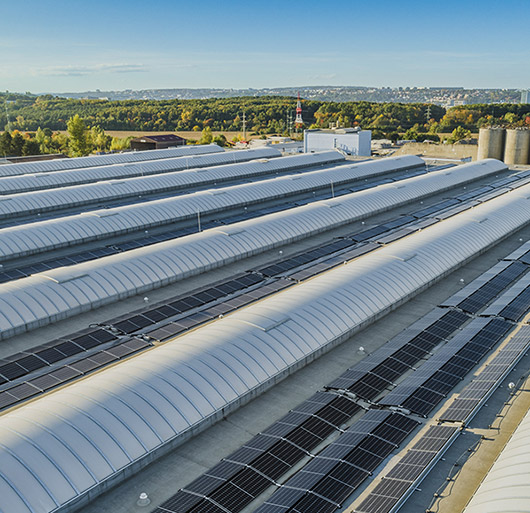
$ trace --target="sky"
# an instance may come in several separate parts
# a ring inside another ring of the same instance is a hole
[[[327,85],[390,87],[403,86],[530,89],[530,0],[363,1],[359,0],[228,1],[136,0],[26,0],[22,2],[0,2],[0,90],[35,93],[168,88],[261,88]]]

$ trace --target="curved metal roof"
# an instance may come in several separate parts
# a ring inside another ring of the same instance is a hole
[[[16,194],[24,192],[72,186],[109,180],[153,175],[209,166],[215,166],[249,160],[253,158],[271,158],[281,156],[277,150],[266,148],[264,152],[252,153],[256,150],[247,150],[184,156],[144,162],[135,162],[56,172],[28,174],[10,177],[0,177],[0,195]],[[334,158],[329,161],[345,160],[340,153],[333,151],[327,153]]]
[[[310,360],[333,343],[352,333],[357,327],[371,320],[530,221],[529,185],[519,191],[509,193],[352,262],[234,313],[137,356],[35,400],[0,417],[0,494],[4,511],[23,513],[46,513],[55,511],[90,492],[92,497],[104,490],[106,481],[124,479],[126,469],[182,438],[193,429],[198,430],[224,411],[235,408],[294,369]]]
[[[528,412],[504,448],[491,469],[465,509],[463,513],[530,513],[530,412]]]
[[[61,171],[82,168],[131,162],[136,162],[154,160],[178,157],[190,155],[206,154],[224,152],[222,148],[215,144],[208,145],[191,145],[157,150],[153,150],[129,152],[105,155],[97,155],[82,157],[58,159],[31,162],[7,164],[0,166],[0,177],[22,175],[22,174]]]
[[[78,244],[119,234],[175,222],[200,213],[214,212],[227,208],[281,196],[322,186],[329,186],[330,182],[343,183],[423,164],[421,159],[413,157],[385,159],[381,161],[353,164],[247,184],[222,188],[137,204],[83,213],[77,215],[0,229],[0,261],[20,256],[42,252],[69,245]],[[194,171],[182,172],[178,178],[190,187],[199,183],[219,181],[222,176],[252,174],[287,170],[317,164],[330,158],[327,153],[319,154],[315,153],[291,157],[281,157],[267,162],[249,163],[213,168],[198,173]],[[464,176],[470,179],[494,172],[503,164],[492,161],[485,164],[474,164],[470,167],[464,167],[462,177],[456,177],[460,181]]]
[[[322,201],[270,215],[199,233],[79,264],[47,271],[0,285],[0,339],[45,325],[112,302],[144,292],[270,249],[388,209],[420,197],[449,188],[466,175],[465,170],[451,172],[439,172],[406,180],[407,184],[390,184],[329,200]],[[476,176],[477,167],[468,166],[471,175]]]
[[[89,184],[15,194],[0,195],[0,219],[12,218],[19,216],[39,213],[62,209],[75,206],[79,206],[137,196],[166,192],[180,189],[187,185],[180,175],[183,171],[177,171],[144,177],[126,178],[119,180],[110,180]],[[281,156],[277,150],[266,149],[242,150],[233,153],[231,160],[239,162],[255,159],[264,159]],[[197,168],[195,172],[200,173],[204,168]]]

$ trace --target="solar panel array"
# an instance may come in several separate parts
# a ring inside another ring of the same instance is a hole
[[[102,343],[100,333],[106,338],[109,334],[100,329],[85,335],[64,340],[57,340],[34,349],[29,353],[16,360],[7,363],[0,359],[0,383],[5,383],[18,377],[46,367],[50,369],[55,362],[76,355],[77,359],[47,372],[0,390],[0,410],[29,399],[87,374],[99,368],[129,356],[152,345],[145,340],[134,338],[116,344],[104,350],[88,353],[89,349]]]
[[[68,171],[74,169],[87,168],[104,165],[110,165],[127,163],[132,162],[146,162],[146,161],[179,157],[187,155],[196,155],[225,152],[222,148],[214,144],[208,145],[188,145],[158,150],[153,150],[128,152],[113,154],[70,158],[11,164],[2,165],[0,169],[0,176],[13,176],[31,173],[53,172],[60,170]]]
[[[259,183],[247,183],[204,191],[191,196],[187,194],[120,206],[23,224],[14,219],[10,223],[19,225],[0,230],[0,259],[6,261],[20,257],[126,234],[131,237],[148,229],[167,226],[179,222],[191,223],[197,221],[198,211],[201,216],[217,214],[226,210],[241,210],[240,219],[232,211],[230,222],[235,222],[252,217],[244,208],[250,204],[253,211],[260,203],[268,202],[270,207],[262,206],[260,215],[280,210],[285,196],[296,196],[284,207],[303,205],[319,199],[329,199],[331,194],[330,179],[337,178],[344,183],[333,188],[337,196],[374,187],[383,181],[377,174],[392,172],[400,175],[389,180],[402,179],[410,174],[409,170],[395,170],[392,166],[414,164],[415,160],[392,163],[387,162],[385,166],[376,165],[371,162],[337,167],[325,170],[307,171],[308,167],[314,166],[329,158],[321,154],[311,154],[311,159],[304,155],[274,159],[265,163],[261,161],[180,173],[173,177],[188,192],[199,184],[209,184],[213,186],[219,182],[259,173],[267,175],[269,179]],[[306,170],[302,173],[271,179],[270,174],[291,172],[300,167]],[[472,177],[476,174],[476,170],[470,169]],[[358,184],[361,178],[366,179]]]
[[[470,323],[456,339],[466,340],[474,332],[470,342],[461,349],[425,382],[425,372],[416,379],[414,375],[403,384],[422,385],[410,397],[414,397],[416,410],[427,412],[433,408],[437,398],[435,394],[446,393],[452,388],[451,381],[456,383],[460,374],[464,374],[466,367],[474,366],[496,342],[504,338],[511,329],[516,328],[496,354],[440,415],[438,419],[439,423],[468,423],[530,347],[530,325],[516,325],[502,319],[479,318]],[[450,425],[433,425],[384,477],[381,481],[353,511],[359,513],[389,513],[397,510],[410,495],[460,432],[463,427]],[[502,312],[515,296],[514,290],[526,290],[527,274],[521,278],[528,266],[522,264],[527,252],[528,242],[503,261],[491,268],[444,303],[444,307],[460,307],[463,303],[474,312],[479,312],[497,296],[497,300],[480,315],[493,311]],[[530,297],[523,298],[516,294],[518,308],[521,312],[530,310]],[[432,360],[436,368],[443,360],[443,354],[442,359]],[[420,402],[421,387],[426,391]],[[391,393],[380,402],[388,401]],[[515,322],[520,315],[510,319]],[[427,374],[430,367],[426,364]],[[408,398],[402,404],[407,405]]]
[[[201,176],[202,168],[194,170],[191,178],[189,172],[177,171],[145,176],[109,180],[77,185],[12,194],[7,194],[0,196],[0,219],[4,226],[15,224],[17,218],[25,218],[34,214],[55,216],[58,212],[74,208],[87,207],[91,205],[102,205],[137,202],[145,197],[157,195],[161,196],[170,194],[204,182],[210,183],[217,170],[215,166],[211,168],[205,168]],[[267,157],[268,153],[262,150],[240,150],[231,160],[238,163],[247,163],[250,168],[257,167],[270,172],[270,166],[260,166],[256,164],[263,155]],[[223,167],[231,178],[237,173],[237,164]],[[209,156],[210,159],[219,158],[227,154],[222,153]],[[285,159],[296,159],[296,157],[285,157]],[[270,163],[275,167],[273,158]],[[252,176],[252,171],[245,174]]]
[[[477,164],[478,168],[470,167],[457,172],[418,179],[414,177],[401,186],[382,187],[356,197],[338,198],[290,210],[286,214],[266,216],[257,220],[249,220],[229,230],[215,229],[181,239],[171,240],[157,247],[151,247],[141,252],[126,252],[119,255],[111,255],[95,262],[85,262],[74,266],[37,274],[15,284],[9,284],[0,291],[0,303],[6,304],[7,294],[10,303],[19,304],[18,309],[28,307],[28,316],[22,319],[8,310],[0,335],[2,339],[73,315],[82,310],[94,308],[171,283],[197,273],[262,252],[287,242],[291,242],[349,222],[353,219],[365,217],[371,213],[387,210],[390,205],[408,203],[419,195],[428,195],[487,174],[494,173],[498,166]],[[96,290],[95,294],[85,295],[80,288]],[[112,285],[108,287],[98,287],[102,280]],[[264,229],[271,235],[267,239],[262,236]],[[184,257],[184,253],[193,253],[193,258]],[[129,270],[134,266],[139,270],[131,274]],[[41,309],[43,298],[46,298],[46,307]],[[498,201],[499,206],[508,201]],[[0,245],[5,246],[5,241],[0,241]]]
[[[446,312],[441,309],[435,309],[373,353],[365,358],[357,365],[349,369],[327,386],[332,389],[347,390],[364,399],[372,401],[386,389],[393,385],[398,377],[411,370],[423,358],[429,355],[431,350],[455,333],[471,318],[467,315],[457,311]]]
[[[311,452],[331,434],[339,432],[341,426],[362,409],[350,399],[327,392],[318,392],[224,459],[218,464],[163,503],[156,511],[161,512],[190,513],[222,511],[235,513],[242,510],[267,488],[275,483],[298,463],[311,455]]]
[[[506,261],[512,261],[517,260],[530,265],[530,240],[522,245],[509,255],[503,259]]]
[[[316,456],[289,480],[259,509],[260,513],[282,511],[304,512],[309,511],[335,511],[340,505],[369,474],[358,463],[359,459],[348,467],[349,474],[342,468],[334,475],[335,466],[345,466],[344,455],[353,448],[339,442],[343,435],[338,440]],[[411,461],[405,460],[404,465],[410,465],[396,470],[397,476],[377,489],[376,496],[371,496],[372,503],[377,500],[376,508],[390,504],[395,505],[406,492],[415,478],[414,473],[428,467],[421,462],[432,461],[459,428],[442,426],[431,428],[411,454]],[[204,476],[196,480],[197,488],[192,490],[187,487],[161,506],[161,511],[239,511],[241,495],[246,489],[237,485],[227,494],[206,495],[201,481]],[[475,319],[460,334],[461,341],[452,348],[471,349],[466,354],[454,350],[452,354],[467,360],[477,357],[470,352],[485,351],[490,348],[511,328],[511,324],[497,319]],[[423,320],[424,327],[417,327],[394,344],[402,348],[420,333],[429,329],[439,336],[444,333],[443,337],[431,342],[435,346],[468,322],[471,316],[457,310],[445,311],[438,308]],[[262,487],[249,494],[241,508],[246,506],[273,483],[274,479],[264,479]],[[284,273],[286,268],[269,266],[260,270],[265,277]],[[378,359],[367,357],[369,369],[365,369],[363,375],[368,374],[381,363],[382,352]],[[447,363],[457,365],[463,362],[438,357],[435,367],[442,370]],[[340,457],[327,456],[326,450],[334,451],[343,450]],[[466,346],[462,341],[469,337],[478,347]],[[509,280],[504,280],[505,287],[522,273],[514,273]],[[383,414],[390,415],[388,411],[370,411],[367,415]],[[396,349],[389,342],[390,354],[394,354]],[[431,329],[437,322],[441,331]],[[296,262],[298,266],[306,264],[303,259]],[[379,509],[370,509],[367,511],[379,511]],[[322,254],[314,254],[318,259]],[[405,471],[410,473],[405,479]],[[197,506],[202,499],[206,501]]]
[[[456,307],[471,314],[475,314],[490,302],[498,296],[499,292],[503,290],[520,277],[528,270],[528,266],[520,262],[500,262],[471,283],[444,302],[441,306]]]
[[[294,487],[298,495],[294,501],[290,498],[286,504],[291,511],[323,511],[327,508],[337,509],[359,484],[396,448],[419,423],[403,415],[386,411],[371,411],[317,456],[313,456],[302,444],[317,447],[333,433],[339,432],[362,407],[352,399],[341,393],[326,391],[309,401],[318,405],[302,405],[291,412],[290,421],[282,422],[294,430],[299,429],[298,438],[287,437],[285,433],[275,435],[266,431],[248,444],[221,463],[224,467],[206,477],[187,494],[186,501],[198,499],[202,502],[193,505],[191,511],[239,511],[272,484],[277,483],[279,472],[283,476],[305,460],[309,461],[290,481],[285,482],[277,494]],[[169,334],[169,339],[175,334],[222,315],[228,303],[230,310],[263,296],[263,291],[274,292],[295,282],[279,278],[284,272],[281,268],[277,274],[257,273],[244,275],[258,281],[244,283],[234,292],[220,284],[193,294],[198,304],[187,301],[188,296],[139,312],[112,321],[112,325],[100,330],[115,337],[88,348],[78,372],[88,372],[106,358],[122,358],[121,354],[111,354],[110,349],[136,341],[148,345],[152,339],[160,340],[151,328],[159,329],[171,324],[178,330]],[[456,324],[459,317],[468,317],[458,310],[434,314],[428,328],[440,321],[439,329],[453,330],[453,323],[448,321],[452,315]],[[379,233],[372,247],[377,247],[404,233],[404,224],[402,218],[387,228],[397,231],[392,237]],[[346,246],[334,246],[331,254],[332,258],[360,249]],[[132,346],[120,348],[124,357],[139,349]],[[298,261],[298,268],[308,266],[313,260],[305,258]],[[67,367],[74,368],[76,355],[66,358]],[[372,416],[374,420],[370,429],[362,427]],[[31,372],[30,359],[21,368]],[[313,257],[321,260],[327,256],[314,253]],[[227,292],[233,293],[231,299],[224,301]],[[237,473],[227,468],[234,463]],[[91,333],[84,333],[94,340],[98,339]],[[267,446],[270,437],[274,439],[272,445]],[[185,318],[190,320],[183,324],[178,324]],[[435,345],[446,341],[444,336]],[[302,495],[298,486],[292,486],[293,481],[301,487]],[[41,379],[42,391],[46,380]],[[416,353],[415,358],[424,358]],[[324,469],[323,463],[330,466]],[[145,356],[156,353],[152,351]]]
[[[530,301],[530,291],[528,288],[530,284],[530,276],[526,275],[519,280],[507,291],[499,298],[484,310],[480,315],[489,316],[497,316],[517,322],[521,319],[528,309]],[[509,265],[519,265],[525,269],[529,266],[520,262],[514,262]]]
[[[402,503],[406,500],[443,454],[448,447],[461,432],[462,426],[446,425],[438,425],[430,427],[390,471],[384,476],[382,480],[354,510],[357,513],[389,513],[398,509]],[[458,395],[444,412],[439,417],[439,422],[456,422],[467,424],[524,354],[530,347],[530,326],[522,326],[517,331],[490,361]]]
[[[467,201],[461,206],[465,208],[441,217],[437,215],[455,202],[459,204],[459,199],[441,201],[428,208],[428,214],[425,208],[407,215],[398,217],[384,223],[362,231],[358,231],[343,237],[352,240],[353,244],[339,241],[315,250],[297,255],[287,260],[260,268],[255,270],[267,276],[282,274],[287,275],[293,279],[300,281],[316,275],[354,257],[364,254],[376,248],[414,233],[440,221],[442,217],[446,218],[473,207],[476,203]],[[291,271],[303,264],[311,260],[310,255],[316,256],[321,252],[321,257],[326,257],[326,248],[339,247],[344,251],[342,258],[339,253],[330,259],[323,258],[316,264],[291,274]],[[526,171],[520,180],[523,186],[528,180]],[[493,182],[492,186],[486,186],[490,192],[497,182]],[[516,276],[516,268],[523,269],[516,266],[510,271]],[[503,189],[501,194],[507,193],[509,189]],[[434,214],[434,218],[426,219],[425,218]],[[469,196],[469,192],[463,196]]]
[[[414,489],[416,484],[429,469],[432,464],[437,461],[446,448],[459,433],[460,428],[452,426],[431,426],[421,438],[392,469],[359,506],[354,509],[355,513],[390,513],[406,499]]]
[[[283,513],[290,512],[303,513],[312,512],[331,513],[340,508],[342,504],[382,462],[420,423],[399,414],[386,411],[371,410],[349,428],[285,483],[257,509],[255,513]]]
[[[481,407],[484,402],[497,387],[504,377],[513,367],[530,347],[530,326],[522,326],[508,341],[481,372],[460,392],[448,409],[444,411],[440,417],[440,421],[459,422],[467,423],[476,410]]]
[[[369,441],[370,437],[359,437],[359,425],[373,416],[381,418],[398,417],[409,423],[408,428],[402,431],[401,441],[417,426],[417,422],[402,415],[385,411],[370,410],[344,434],[313,458],[303,455],[310,460],[285,483],[258,509],[259,513],[322,511],[335,511],[371,473],[397,445],[389,444],[382,435],[376,435],[377,442],[371,446]],[[392,373],[394,379],[411,369],[412,360],[399,370],[395,365],[403,359],[395,359],[394,365],[386,365],[400,351],[414,347],[422,349],[422,356],[408,351],[400,353],[416,360],[426,355],[425,348],[431,349],[458,331],[456,347],[465,345],[461,342],[472,335],[472,341],[482,349],[494,345],[485,341],[492,336],[499,337],[509,329],[506,322],[495,319],[479,319],[469,322],[471,316],[460,311],[437,308],[325,388],[343,391],[362,390],[358,395],[363,398],[374,397],[392,383],[388,380],[374,384],[373,378],[381,370]],[[261,478],[261,486],[244,496],[245,487],[230,488],[231,493],[213,495],[204,485],[207,475],[212,483],[220,484],[215,471],[209,471],[160,506],[156,513],[167,511],[182,513],[204,511],[240,511],[274,483],[279,478]],[[421,473],[436,456],[449,439],[459,428],[431,428],[411,453],[411,457],[418,453],[417,457],[411,461],[405,460],[403,469],[397,478],[378,488],[375,496],[371,496],[369,506],[394,505],[410,487],[411,479],[416,479],[415,473]],[[444,369],[443,356],[435,358],[437,367]],[[405,470],[409,472],[408,481],[402,477]],[[263,434],[270,434],[277,427],[272,427]],[[292,412],[305,411],[303,405]],[[412,376],[403,383],[411,383]],[[292,467],[284,467],[286,473]],[[458,353],[453,346],[453,355]],[[232,461],[231,455],[225,460]],[[274,269],[267,274],[273,275]],[[276,434],[282,436],[282,430]]]
[[[73,186],[111,180],[170,173],[187,170],[191,168],[202,168],[210,166],[217,166],[258,158],[279,158],[281,153],[273,150],[261,150],[255,154],[253,149],[249,152],[224,152],[201,155],[196,155],[189,157],[183,156],[174,158],[116,165],[92,167],[83,169],[63,170],[52,172],[6,177],[2,177],[0,168],[0,195],[17,194],[25,192]],[[330,153],[329,161],[337,160],[341,160],[339,155]]]
[[[420,415],[427,416],[455,385],[513,328],[512,324],[500,319],[479,319],[473,320],[457,335],[453,338],[410,377],[378,402],[385,406],[399,406]]]
[[[281,281],[276,283],[268,283],[260,288],[206,309],[165,325],[160,325],[163,320],[185,312],[184,305],[203,304],[194,297],[176,298],[167,302],[156,312],[148,311],[146,316],[139,314],[128,315],[124,319],[108,321],[122,334],[145,333],[157,340],[166,340],[226,313],[290,285],[289,281]],[[450,312],[422,334],[418,335],[377,368],[365,373],[362,379],[355,382],[351,391],[367,399],[371,400],[388,387],[396,376],[410,369],[446,336],[467,321],[467,317],[457,312]],[[321,247],[306,251],[272,265],[255,270],[264,277],[282,276],[286,271],[306,266],[303,270],[293,273],[290,278],[299,281],[358,257],[379,247],[377,243],[356,242],[352,243],[346,239],[340,239]],[[386,232],[400,228],[414,217],[404,216],[385,223],[382,229]],[[235,281],[220,287],[226,291],[241,291],[244,282],[248,284],[249,277],[254,275],[249,275],[234,288]],[[9,394],[9,390],[3,390],[0,394],[5,396],[5,406],[10,406],[16,403]],[[219,291],[214,287],[209,291],[200,291],[208,297],[220,299]],[[47,262],[42,262],[27,269],[36,271],[47,266]],[[146,238],[146,244],[160,240],[160,236]],[[308,268],[305,264],[320,259],[319,263]],[[367,240],[366,232],[354,240]],[[129,248],[117,246],[112,250],[119,251]],[[99,367],[105,365],[105,358],[101,357]],[[25,353],[14,356],[21,358],[28,357]],[[61,258],[57,263],[64,263],[67,258]],[[97,250],[88,256],[98,256]],[[16,271],[6,271],[12,276]],[[362,363],[368,366],[368,359]],[[343,381],[342,388],[348,388]],[[390,348],[392,343],[384,347]],[[336,387],[337,381],[331,386]],[[148,329],[154,324],[154,328]]]
[[[159,506],[154,512],[190,513],[222,511],[236,513],[242,510],[268,488],[275,484],[300,461],[309,460],[302,469],[280,487],[257,511],[261,513],[281,511],[336,511],[339,503],[349,496],[394,449],[417,427],[418,423],[399,414],[381,411],[370,411],[315,456],[311,452],[325,440],[331,433],[340,431],[340,427],[362,409],[350,399],[327,392],[318,392],[284,417],[256,436],[239,449]]]
[[[271,283],[256,275],[248,273],[238,275],[208,287],[204,287],[183,296],[178,296],[156,305],[110,320],[103,327],[85,329],[66,338],[61,338],[23,352],[14,354],[8,359],[0,359],[0,409],[9,407],[30,397],[30,395],[22,396],[15,391],[23,389],[29,392],[33,396],[53,388],[59,384],[53,378],[58,372],[69,376],[68,380],[74,379],[111,363],[118,358],[109,358],[108,354],[122,358],[132,353],[125,350],[134,346],[134,352],[152,346],[152,341],[165,340],[214,319],[239,307],[278,291],[293,284],[285,280],[277,280]],[[34,385],[45,381],[50,384],[45,389]],[[144,337],[123,341],[125,337],[132,337],[134,333]],[[219,304],[218,300],[227,296],[234,296],[240,294]],[[39,376],[21,379],[39,371]],[[177,316],[178,320],[171,322],[166,321]],[[67,364],[61,363],[68,358]],[[97,350],[102,346],[106,347],[102,350]]]
[[[160,234],[137,238],[126,242],[103,246],[98,248],[69,255],[42,261],[34,264],[15,268],[0,272],[0,283],[4,283],[9,281],[56,268],[94,260],[102,257],[170,240],[194,233],[199,232],[199,226],[194,218],[193,225],[176,230],[165,231]],[[285,201],[281,204],[268,206],[255,210],[247,210],[242,214],[234,214],[227,210],[227,215],[222,212],[217,213],[218,219],[211,221],[201,221],[200,229],[204,230],[218,226],[225,225],[285,210],[293,207],[328,198],[329,192],[313,195],[304,200],[297,198],[295,202]],[[381,180],[370,181],[356,188],[358,190],[374,187],[380,184]],[[352,188],[342,189],[338,188],[334,190],[336,196],[352,192]],[[207,211],[202,211],[202,216],[206,215]],[[298,197],[301,194],[297,192]]]

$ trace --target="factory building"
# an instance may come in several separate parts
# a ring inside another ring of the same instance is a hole
[[[323,151],[336,149],[348,155],[357,156],[371,156],[371,130],[362,130],[354,128],[337,128],[339,129],[326,130],[314,129],[304,130],[304,153]]]
[[[284,513],[311,512],[410,513],[429,509],[436,490],[446,483],[443,469],[481,435],[487,440],[497,408],[526,387],[514,369],[529,366],[530,332],[530,167],[512,167],[492,157],[462,165],[427,163],[415,155],[354,162],[336,148],[283,157],[272,147],[228,152],[206,145],[204,154],[159,156],[173,150],[146,151],[146,161],[112,163],[92,156],[85,166],[42,170],[34,163],[8,167],[0,182],[0,513],[142,513]],[[474,500],[482,509],[496,484],[487,479]],[[467,488],[458,505],[444,511],[463,511],[478,484]],[[524,434],[512,443],[524,443]]]
[[[164,135],[157,135],[143,136],[131,139],[130,144],[131,149],[135,151],[153,150],[176,147],[186,145],[186,139],[183,138],[174,134],[166,134]]]

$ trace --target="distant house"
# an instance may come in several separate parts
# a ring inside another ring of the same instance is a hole
[[[168,134],[164,135],[160,135],[144,136],[132,139],[131,142],[131,149],[140,151],[145,150],[161,149],[178,146],[186,144],[186,139],[183,138],[174,134]]]

